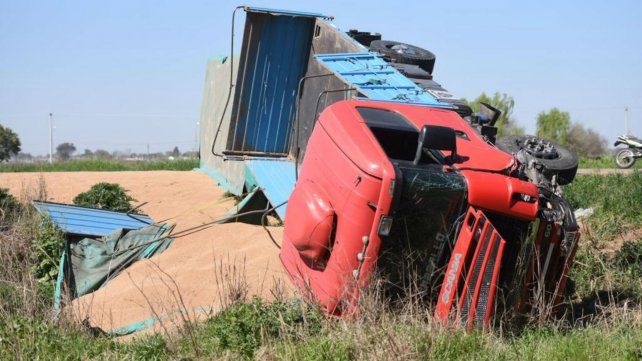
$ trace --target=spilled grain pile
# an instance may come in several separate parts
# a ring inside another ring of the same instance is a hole
[[[97,291],[74,300],[69,310],[76,317],[104,330],[111,330],[151,319],[156,319],[154,328],[174,327],[188,317],[202,317],[214,312],[233,301],[259,295],[269,299],[275,291],[284,292],[288,284],[278,258],[278,249],[272,244],[263,227],[238,223],[231,223],[214,226],[176,239],[168,250],[148,260],[138,262]],[[119,172],[25,173],[0,173],[0,182],[18,196],[27,188],[36,187],[41,176],[47,188],[48,200],[69,203],[75,195],[86,190],[95,183],[106,181],[121,184],[138,202],[149,202],[140,209],[157,221],[164,220],[175,224],[178,231],[211,222],[221,216],[235,203],[224,197],[224,191],[205,175],[197,172]],[[272,232],[279,243],[282,235],[281,228],[273,228]]]

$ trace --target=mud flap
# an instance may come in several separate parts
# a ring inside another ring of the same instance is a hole
[[[498,281],[503,253],[506,242],[499,234],[482,211],[470,207],[467,213],[449,262],[440,291],[435,313],[435,319],[443,323],[452,323],[461,325],[468,329],[487,327],[494,312]]]

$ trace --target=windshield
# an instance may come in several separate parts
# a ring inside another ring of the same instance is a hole
[[[405,286],[412,284],[419,287],[427,297],[434,288],[435,279],[434,275],[438,270],[440,256],[453,236],[457,218],[464,212],[466,183],[459,173],[443,171],[442,166],[434,164],[415,166],[410,162],[398,162],[394,164],[401,175],[401,193],[396,195],[393,225],[390,235],[383,241],[383,249],[379,263],[382,276],[389,281],[392,292],[396,294],[404,291]]]

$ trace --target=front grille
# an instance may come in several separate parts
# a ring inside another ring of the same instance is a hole
[[[479,328],[483,328],[483,324],[488,315],[489,309],[490,300],[489,300],[492,283],[492,280],[496,264],[496,259],[500,246],[501,239],[496,233],[494,239],[492,246],[492,252],[490,258],[489,258],[485,268],[478,299],[475,315],[475,326]]]
[[[474,257],[474,264],[471,276],[467,284],[466,298],[462,308],[461,317],[463,323],[467,325],[471,307],[474,307],[473,303],[474,301],[479,275],[482,271],[482,268],[490,239],[491,239],[491,235],[495,228],[489,223],[485,230],[483,241],[478,247]]]
[[[499,217],[495,214],[489,214],[490,218],[482,211],[470,207],[453,248],[446,270],[435,312],[435,318],[442,322],[455,322],[469,329],[474,327],[487,328],[496,309],[506,311],[513,309],[522,314],[531,311],[539,311],[554,310],[563,297],[565,285],[579,239],[579,233],[572,231],[563,232],[559,224],[537,221],[533,223],[531,238],[525,240],[524,233],[519,233],[527,224],[515,225],[512,220]],[[497,226],[513,243],[508,243],[498,231]],[[501,303],[496,299],[501,292]]]

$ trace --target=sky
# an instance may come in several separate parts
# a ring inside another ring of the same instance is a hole
[[[80,151],[86,149],[129,150],[134,152],[165,151],[177,146],[183,151],[194,149],[207,60],[213,56],[229,54],[231,13],[234,6],[244,4],[233,1],[56,1],[0,0],[0,123],[16,131],[21,139],[24,153],[43,154],[48,152],[48,113],[54,113],[54,144],[73,142]],[[433,78],[457,96],[472,99],[482,93],[505,92],[515,98],[514,118],[530,132],[534,132],[537,113],[555,107],[570,112],[572,120],[598,131],[612,143],[624,130],[624,107],[629,106],[630,133],[642,136],[642,1],[456,1],[308,1],[256,0],[246,5],[320,12],[335,16],[334,25],[343,30],[354,28],[381,33],[384,39],[402,41],[429,49],[438,56]],[[237,29],[242,27],[242,18],[237,20]]]

